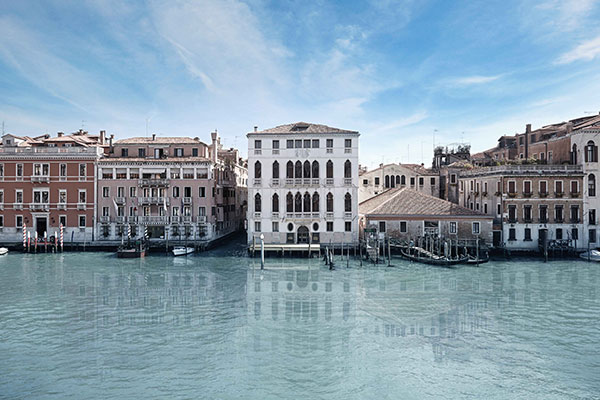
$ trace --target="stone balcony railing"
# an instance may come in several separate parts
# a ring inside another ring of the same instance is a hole
[[[36,183],[46,183],[50,182],[50,176],[43,176],[33,175],[35,176],[31,176],[31,182]]]
[[[47,203],[30,203],[29,208],[34,211],[49,211],[50,207],[51,206]]]
[[[141,186],[155,186],[160,187],[165,186],[169,186],[170,182],[170,180],[165,178],[161,178],[153,179],[143,178],[145,179],[139,179],[138,181],[138,185]]]

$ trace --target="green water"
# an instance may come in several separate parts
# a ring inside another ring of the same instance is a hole
[[[231,246],[185,259],[154,255],[141,260],[120,260],[108,253],[77,253],[29,255],[13,254],[0,258],[0,397],[29,399],[102,398],[143,399],[186,398],[229,399],[385,399],[468,398],[579,399],[600,398],[600,305],[598,290],[600,265],[578,261],[544,263],[534,260],[489,263],[479,267],[463,266],[453,271],[396,260],[393,267],[377,266],[337,260],[337,270],[331,272],[318,259],[269,259],[263,272],[256,260],[246,258],[241,244]]]

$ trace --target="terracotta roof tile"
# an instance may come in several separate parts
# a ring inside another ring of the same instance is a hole
[[[248,134],[258,133],[263,134],[265,133],[280,134],[313,133],[327,134],[331,134],[358,133],[357,131],[353,131],[330,127],[325,125],[302,122],[298,122],[294,123],[282,125],[256,132],[251,132]]]

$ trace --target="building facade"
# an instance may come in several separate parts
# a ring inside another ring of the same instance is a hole
[[[97,175],[98,183],[97,234],[100,240],[121,240],[131,228],[132,237],[140,237],[145,227],[151,240],[193,240],[212,241],[242,228],[245,216],[244,187],[247,180],[244,162],[237,157],[237,151],[232,151],[235,159],[218,157],[224,154],[217,133],[213,132],[210,146],[196,138],[178,137],[137,137],[119,140],[110,149],[108,156],[98,162]]]
[[[265,243],[323,243],[342,244],[355,243],[358,239],[358,132],[339,129],[322,125],[299,122],[260,131],[256,130],[247,134],[249,146],[248,168],[249,172],[248,201],[248,244],[263,234]]]
[[[359,178],[359,202],[362,202],[388,189],[399,187],[407,187],[427,194],[435,197],[439,197],[439,178],[438,173],[427,169],[422,165],[416,164],[381,164],[379,168],[369,171],[361,171]]]
[[[57,234],[62,224],[65,242],[75,241],[82,242],[94,240],[94,225],[96,185],[94,170],[96,162],[104,155],[105,137],[104,130],[98,135],[91,135],[81,130],[70,135],[59,133],[55,138],[47,135],[32,138],[7,134],[3,136],[0,148],[0,242],[22,242],[24,225],[31,237],[48,238]]]

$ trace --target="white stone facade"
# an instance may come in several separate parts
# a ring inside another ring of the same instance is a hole
[[[314,243],[349,244],[358,242],[358,169],[359,133],[314,124],[296,123],[248,133],[249,152],[248,169],[249,176],[248,193],[248,241],[249,245],[263,233],[266,243]]]

